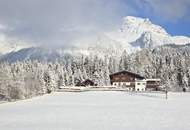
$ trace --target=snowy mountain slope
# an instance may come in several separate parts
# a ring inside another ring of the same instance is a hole
[[[49,49],[39,48],[25,49],[16,53],[10,53],[2,58],[5,59],[11,58],[11,59],[15,58],[15,60],[25,58],[23,59],[28,59],[32,58],[33,59],[37,58],[42,57],[46,57],[46,59],[51,59],[51,55],[60,57],[66,54],[77,56],[82,54],[87,56],[94,55],[99,57],[103,57],[106,55],[111,57],[116,56],[120,56],[125,49],[128,54],[133,53],[144,48],[154,48],[161,45],[169,44],[184,45],[190,43],[190,38],[183,36],[170,36],[165,29],[158,25],[153,24],[149,19],[145,19],[131,16],[128,16],[123,19],[123,23],[120,29],[115,31],[109,32],[100,33],[96,35],[78,39],[73,40],[70,47],[65,48],[63,47],[55,50]],[[6,37],[0,36],[0,54],[3,54],[16,51],[25,48],[29,47],[30,45],[22,43],[17,44],[17,42],[11,43],[4,42],[7,41]],[[38,51],[34,53],[35,49]],[[43,52],[45,51],[45,56],[44,56]],[[39,49],[43,49],[40,52]]]
[[[13,40],[7,37],[3,34],[0,34],[0,54],[4,54],[12,52],[15,52],[19,50],[24,48],[28,48],[32,46],[32,45],[24,43],[24,42],[16,40]]]
[[[154,47],[166,44],[170,44],[173,43],[167,35],[160,34],[158,33],[147,32],[143,33],[140,37],[141,38],[139,38],[135,41],[130,43],[133,47],[146,48],[154,48]]]
[[[175,37],[171,37],[170,39],[173,44],[182,45],[190,43],[190,38],[189,37],[181,36],[173,36]]]
[[[0,57],[0,61],[16,62],[17,61],[33,60],[48,61],[55,61],[55,60],[60,58],[61,57],[59,53],[56,51],[52,49],[42,48],[37,47],[34,47],[30,48],[22,49],[16,52],[12,52],[7,54]]]
[[[97,46],[91,46],[93,47],[85,48],[79,48],[75,47],[64,49],[66,48],[55,48],[51,49],[49,48],[37,47],[25,48],[15,52],[13,52],[6,54],[0,56],[0,62],[4,61],[9,62],[13,62],[31,60],[35,60],[48,62],[63,61],[69,58],[69,59],[73,59],[73,58],[77,59],[77,58],[82,56],[93,57],[97,56],[98,57],[104,59],[102,58],[109,57],[114,57],[119,56],[117,57],[121,56],[116,54],[120,54],[122,51],[120,48],[120,52],[115,50],[110,49],[106,49],[100,46],[96,47]]]

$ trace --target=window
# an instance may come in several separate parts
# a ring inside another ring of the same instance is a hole
[[[136,90],[139,91],[139,88]]]
[[[119,85],[117,83],[113,83],[114,87],[115,86]]]
[[[137,85],[140,85],[140,83],[137,83]]]
[[[117,77],[113,78],[116,80],[119,80],[119,78]]]
[[[127,78],[125,77],[120,78],[123,80],[124,80]]]

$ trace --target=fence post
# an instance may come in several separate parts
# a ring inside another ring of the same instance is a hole
[[[168,86],[166,86],[165,89],[165,99],[168,99]]]

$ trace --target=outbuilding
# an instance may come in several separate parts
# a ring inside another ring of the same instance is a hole
[[[96,85],[92,80],[88,79],[85,80],[76,84],[76,86],[96,86]]]

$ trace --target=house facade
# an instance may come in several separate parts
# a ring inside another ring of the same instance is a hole
[[[127,71],[120,71],[122,72],[118,72],[110,75],[110,77],[111,85],[121,87],[123,87],[130,91],[140,91],[153,90],[157,90],[159,86],[160,80],[158,79],[144,79],[146,78],[142,76],[138,74],[137,74]]]

